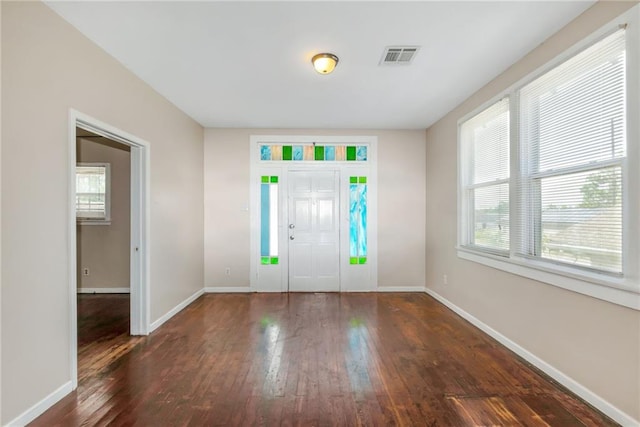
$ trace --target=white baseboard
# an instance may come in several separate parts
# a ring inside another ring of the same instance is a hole
[[[635,419],[609,402],[570,377],[500,333],[461,308],[457,306],[431,289],[426,288],[425,292],[466,320],[527,361],[548,375],[575,394],[623,426],[627,427],[640,426],[640,420]]]
[[[425,292],[425,287],[423,286],[400,286],[396,287],[390,286],[383,286],[377,288],[377,292]]]
[[[204,289],[200,289],[192,295],[177,305],[172,309],[168,312],[155,321],[150,324],[149,334],[150,334],[178,313],[189,305],[199,297],[204,294]]]
[[[251,288],[249,287],[205,287],[204,289],[204,293],[248,293],[253,292]]]
[[[425,292],[425,286],[402,286],[392,287],[379,287],[373,290],[342,290],[339,292]],[[250,287],[204,287],[204,293],[248,293],[255,292]],[[261,290],[260,293],[273,292],[283,292],[278,290]]]
[[[76,293],[83,294],[100,294],[121,293],[130,293],[130,287],[115,287],[113,288],[78,288]]]
[[[14,419],[8,422],[5,426],[12,427],[21,427],[25,426],[42,414],[48,409],[54,405],[64,397],[73,391],[72,382],[69,381],[58,388]]]

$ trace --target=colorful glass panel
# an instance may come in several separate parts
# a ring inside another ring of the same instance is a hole
[[[367,161],[367,146],[359,146],[357,147],[356,156],[356,160],[359,161]]]
[[[368,162],[368,146],[364,145],[355,146],[349,145],[295,145],[297,146],[274,144],[272,145],[260,145],[260,159],[263,161],[347,161]]]
[[[261,235],[260,256],[270,256],[270,226],[269,228],[270,220],[270,193],[269,189],[270,185],[269,183],[264,183],[264,176],[263,178],[261,188]]]
[[[279,215],[278,210],[278,176],[261,176],[260,193],[260,261],[262,265],[274,265],[279,263],[278,254],[278,219]]]
[[[293,157],[291,156],[293,155],[292,148],[291,146],[283,146],[282,151],[282,159],[286,161],[292,160]]]
[[[358,216],[358,222],[357,226],[358,230],[358,254],[360,257],[359,264],[366,262],[367,248],[367,232],[366,234],[367,226],[367,184],[360,184],[358,185],[360,192],[359,191]],[[364,262],[362,261],[364,256]]]
[[[346,149],[346,157],[347,161],[355,161],[356,159],[356,147],[354,146],[347,146]]]
[[[325,146],[325,160],[328,161],[335,161],[335,146]]]
[[[303,146],[303,159],[306,161],[310,161],[314,160],[315,153],[314,146],[309,145],[311,146]]]
[[[272,146],[271,147],[271,160],[274,161],[278,161],[282,160],[282,155],[283,147],[279,145],[274,145]]]
[[[349,239],[350,257],[349,262],[354,265],[359,264],[366,264],[367,260],[367,181],[366,177],[361,177],[353,176],[349,178],[350,203],[349,206]]]
[[[262,145],[260,148],[261,161],[262,160],[271,160],[271,146],[266,145]]]

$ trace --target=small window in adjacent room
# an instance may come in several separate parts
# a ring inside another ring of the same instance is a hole
[[[76,216],[79,223],[84,224],[108,224],[110,220],[110,165],[107,163],[78,163],[76,169]]]

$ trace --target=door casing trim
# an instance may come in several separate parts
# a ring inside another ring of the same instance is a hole
[[[260,215],[260,175],[279,175],[279,213],[279,238],[281,242],[288,238],[286,227],[288,223],[287,202],[288,170],[337,170],[340,175],[340,292],[363,291],[377,291],[377,285],[377,140],[377,136],[261,135],[251,135],[249,139],[250,171],[249,191],[250,195],[250,288],[252,292],[286,292],[288,288],[288,245],[280,245],[278,254],[281,261],[279,265],[266,268],[259,263]],[[314,143],[331,144],[368,145],[367,162],[278,161],[260,162],[260,144],[275,143],[307,145]],[[349,203],[348,178],[354,175],[366,175],[368,187],[367,213],[368,245],[367,266],[351,266],[343,253],[348,253],[348,207]]]
[[[130,284],[131,305],[130,322],[132,335],[148,335],[150,328],[150,288],[149,284],[150,258],[150,144],[146,141],[74,109],[70,109],[68,125],[68,148],[69,152],[68,179],[69,194],[68,199],[68,253],[70,337],[70,346],[69,359],[72,390],[76,390],[78,383],[77,310],[77,241],[75,203],[76,127],[95,133],[131,147],[131,212],[130,249],[131,253]]]

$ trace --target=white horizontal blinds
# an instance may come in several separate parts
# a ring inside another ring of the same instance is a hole
[[[517,191],[522,205],[519,250],[523,255],[533,256],[609,272],[622,273],[622,166],[626,151],[625,128],[625,31],[620,30],[603,39],[524,87],[519,91],[520,107],[519,125],[522,181]]]
[[[89,218],[104,218],[106,215],[106,166],[77,166],[76,171],[76,211],[78,217]]]
[[[461,129],[464,162],[465,198],[467,210],[467,244],[482,248],[503,252],[509,249],[509,100],[505,98],[463,123]]]

